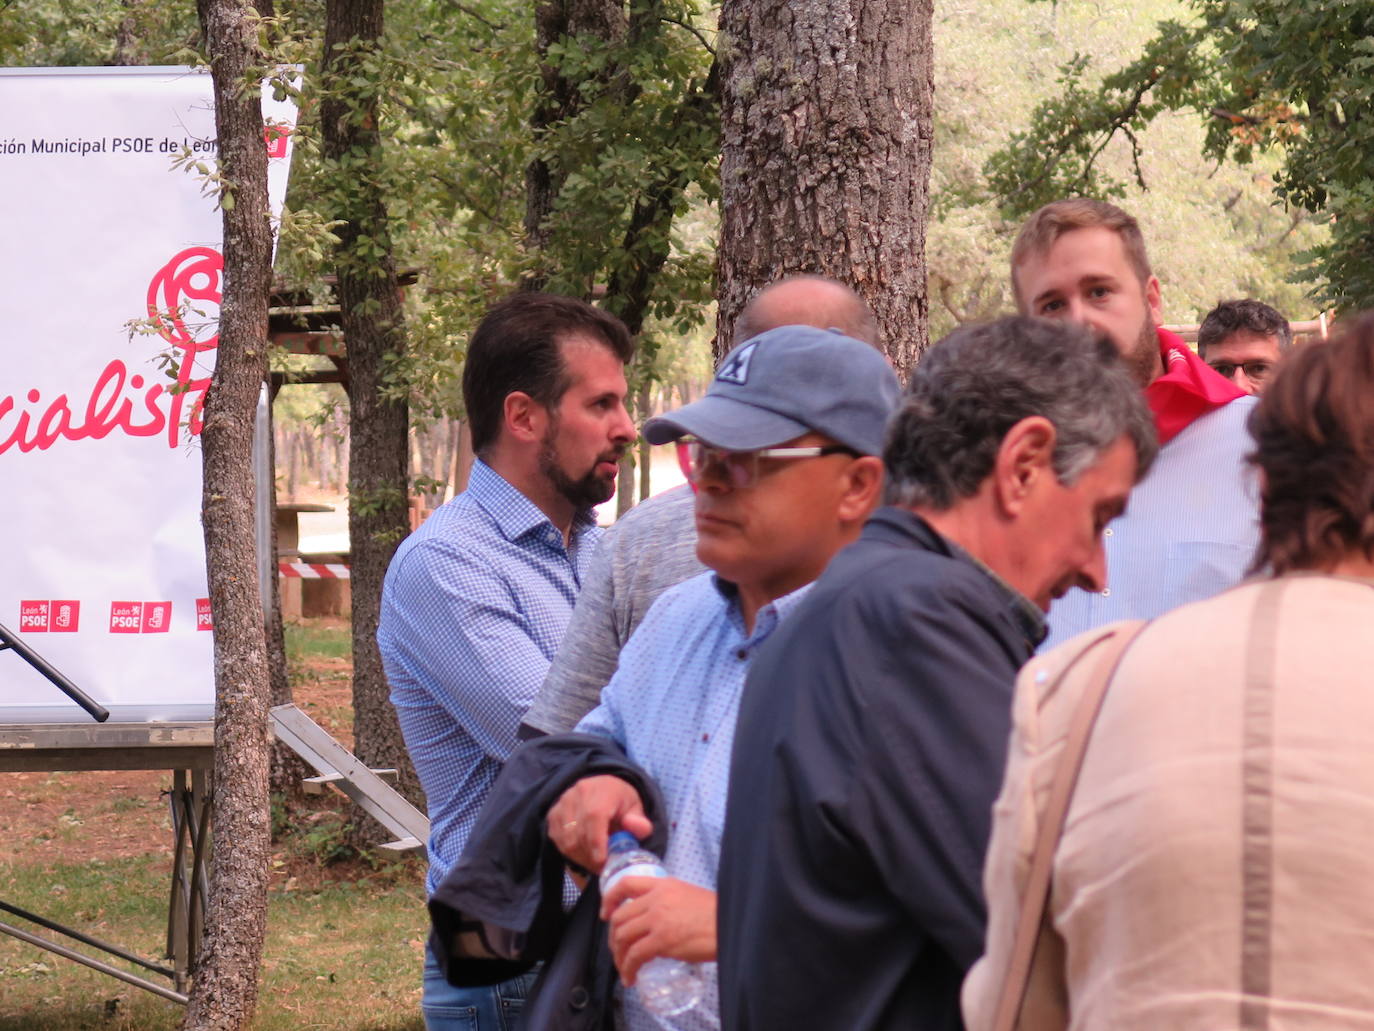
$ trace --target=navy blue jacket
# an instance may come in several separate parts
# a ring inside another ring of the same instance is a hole
[[[802,604],[759,651],[746,681],[735,739],[719,880],[719,963],[723,1028],[727,1031],[960,1029],[959,990],[963,975],[982,952],[986,916],[980,878],[994,800],[1003,774],[1014,674],[1031,655],[1040,629],[1025,617],[1024,602],[908,511],[887,507],[873,514],[860,539],[836,557]]]
[[[608,946],[606,925],[599,919],[600,895],[595,879],[590,882],[571,913],[564,913],[562,903],[565,861],[546,834],[545,815],[566,789],[583,777],[614,773],[637,789],[654,830],[643,843],[658,855],[667,849],[666,808],[657,785],[610,740],[598,735],[569,733],[538,738],[516,749],[494,783],[459,861],[447,873],[429,901],[432,924],[430,944],[449,983],[464,986],[495,984],[519,975],[546,960],[522,1010],[519,1026],[534,1031],[604,1031],[613,1027],[612,995],[618,979]]]

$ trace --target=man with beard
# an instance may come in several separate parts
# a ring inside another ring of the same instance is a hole
[[[623,404],[627,389],[623,368],[633,355],[633,341],[620,320],[579,300],[523,291],[498,304],[481,321],[468,346],[461,383],[476,457],[466,490],[439,509],[398,548],[385,578],[378,641],[399,722],[427,799],[430,822],[428,890],[432,892],[461,852],[490,786],[516,742],[517,725],[540,687],[567,625],[577,591],[599,536],[591,508],[613,496],[619,458],[637,434]],[[524,977],[481,989],[448,986],[431,955],[427,957],[422,1005],[428,1031],[498,1027],[526,994]]]
[[[697,542],[692,492],[686,484],[643,501],[607,532],[585,580],[565,636],[536,701],[524,718],[520,733],[522,739],[569,731],[599,703],[601,691],[616,671],[622,648],[658,596],[669,588],[704,571],[696,553]],[[769,330],[792,324],[834,330],[880,349],[876,319],[866,302],[851,288],[836,280],[813,274],[790,276],[767,285],[747,303],[735,325],[733,347]]]
[[[1160,282],[1151,272],[1140,227],[1129,214],[1105,202],[1076,198],[1054,202],[1035,212],[1021,229],[1011,252],[1011,284],[1021,313],[1084,324],[1110,337],[1131,368],[1154,417],[1161,451],[1152,473],[1134,492],[1129,513],[1106,530],[1107,583],[1093,592],[1075,591],[1057,601],[1050,614],[1049,648],[1084,630],[1124,618],[1151,618],[1185,603],[1207,598],[1238,583],[1249,568],[1259,540],[1257,484],[1244,456],[1254,446],[1244,426],[1256,400],[1209,368],[1178,336],[1162,329]]]

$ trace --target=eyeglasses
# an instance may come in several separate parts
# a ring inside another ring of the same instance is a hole
[[[1237,369],[1242,369],[1249,380],[1258,382],[1264,380],[1272,371],[1274,362],[1262,360],[1256,360],[1239,363],[1220,361],[1209,363],[1211,368],[1224,378],[1230,380]]]
[[[761,460],[783,460],[809,458],[837,454],[846,454],[856,458],[861,456],[854,449],[841,445],[782,447],[767,448],[749,451],[730,451],[714,447],[691,437],[677,441],[677,456],[681,471],[694,489],[709,476],[719,477],[735,489],[752,488],[759,483]]]

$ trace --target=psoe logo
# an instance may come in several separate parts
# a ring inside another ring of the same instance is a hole
[[[109,633],[138,634],[143,620],[143,602],[113,601],[111,605]]]
[[[172,601],[150,601],[144,602],[116,601],[111,603],[110,633],[166,633],[170,631],[172,606]]]
[[[79,628],[80,602],[76,600],[54,600],[50,602],[51,626],[51,632],[77,632]]]
[[[169,601],[143,602],[141,633],[165,633],[170,630],[172,603]]]
[[[27,633],[48,632],[50,627],[50,602],[46,601],[29,600],[20,602],[19,629],[21,633]]]
[[[196,603],[196,631],[213,631],[213,623],[210,602],[210,598],[197,598]]]
[[[286,125],[268,124],[264,126],[264,138],[267,148],[268,159],[277,159],[286,157],[288,153],[288,143],[292,128]]]

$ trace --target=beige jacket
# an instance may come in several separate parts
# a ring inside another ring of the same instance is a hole
[[[1131,647],[1109,689],[1088,750],[1054,863],[1048,927],[1042,931],[1021,1025],[1022,1029],[1374,1028],[1374,581],[1300,575],[1242,585],[1210,600],[1182,607],[1150,624]],[[1099,634],[1090,632],[1030,662],[1018,679],[1011,746],[985,870],[989,923],[986,953],[965,980],[962,1004],[969,1031],[989,1028],[1009,953],[1033,844],[1071,712],[1094,663],[1088,655],[1054,688],[1058,673]]]

